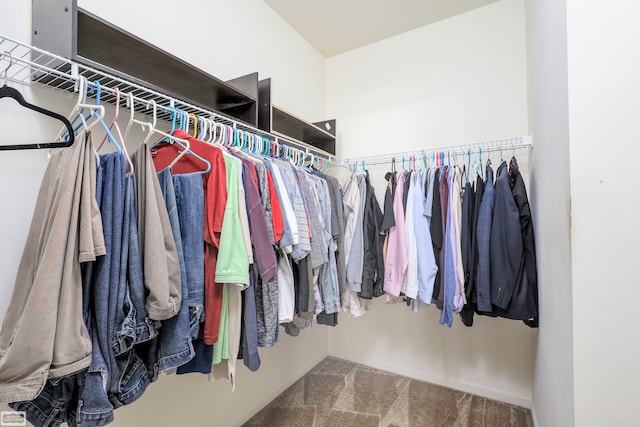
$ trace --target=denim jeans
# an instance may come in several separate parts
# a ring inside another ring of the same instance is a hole
[[[151,326],[147,328],[147,334],[136,335],[138,330],[143,330],[147,323],[143,308],[141,313],[136,313],[136,307],[144,306],[144,301],[138,298],[143,285],[137,240],[135,187],[133,177],[125,176],[123,157],[115,153],[101,156],[102,174],[101,194],[99,194],[107,252],[106,256],[96,262],[90,282],[91,315],[89,315],[94,346],[92,362],[87,372],[82,391],[78,419],[80,426],[101,426],[113,420],[113,409],[132,402],[140,397],[150,382],[146,367],[134,346],[139,338],[143,339],[156,330]],[[132,288],[137,290],[137,296],[132,299],[130,292]]]
[[[72,375],[48,380],[46,385],[43,390],[34,400],[30,401],[11,403],[10,406],[17,411],[25,411],[28,422],[37,427],[57,427],[66,422],[69,426],[73,427],[78,425],[77,421],[79,404],[79,394],[83,388],[86,372],[84,371]]]
[[[177,315],[167,320],[162,321],[162,327],[160,331],[158,346],[158,371],[163,371],[178,367],[186,363],[193,358],[195,354],[192,343],[192,334],[190,322],[190,313],[189,304],[183,303],[189,300],[189,291],[187,283],[187,271],[185,267],[185,257],[181,229],[181,221],[179,215],[173,177],[170,169],[164,169],[157,174],[169,217],[170,223],[177,250],[180,268],[182,300],[183,302]],[[203,233],[204,227],[203,223],[199,234],[203,246]],[[198,184],[202,187],[201,176]]]
[[[173,180],[182,241],[182,245],[188,292],[188,298],[183,298],[188,304],[190,312],[190,320],[192,337],[197,339],[199,324],[202,319],[204,310],[204,197],[202,175],[197,173],[173,175]]]

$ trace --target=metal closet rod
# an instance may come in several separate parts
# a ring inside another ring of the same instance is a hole
[[[85,77],[91,86],[96,86],[95,81],[100,84],[102,91],[101,100],[106,103],[114,103],[116,98],[115,87],[121,92],[121,104],[126,106],[129,92],[135,97],[136,111],[149,115],[151,102],[155,102],[158,108],[158,118],[167,119],[174,108],[217,121],[235,128],[267,138],[281,145],[288,146],[323,159],[327,162],[339,166],[345,165],[340,159],[324,151],[262,130],[250,125],[159,92],[144,86],[70,60],[0,34],[0,63],[7,63],[7,80],[27,85],[35,84],[67,92],[74,92],[81,75]],[[3,64],[0,69],[6,68]]]
[[[444,154],[445,163],[450,156],[456,157],[468,154],[485,153],[491,152],[512,150],[533,147],[533,136],[516,137],[484,141],[455,146],[432,148],[376,155],[347,158],[342,160],[346,164],[351,166],[388,164],[394,161],[398,162],[407,161],[423,161],[424,158],[432,164],[434,157],[440,154]]]

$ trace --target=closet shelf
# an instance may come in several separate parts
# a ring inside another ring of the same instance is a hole
[[[170,120],[171,108],[174,107],[188,113],[206,117],[227,125],[268,138],[276,142],[323,158],[335,165],[342,166],[342,161],[334,156],[316,148],[279,135],[275,135],[219,112],[207,109],[161,92],[144,82],[128,80],[122,77],[99,70],[88,65],[79,63],[15,40],[0,34],[0,70],[6,70],[7,80],[25,85],[33,85],[68,93],[76,93],[79,76],[84,76],[94,88],[99,84],[102,89],[101,99],[103,103],[115,104],[116,98],[115,87],[122,93],[132,93],[140,102],[135,103],[135,112],[149,116],[152,112],[150,103],[155,102],[158,107],[158,119]],[[121,106],[126,107],[127,97],[123,96],[120,101]],[[1,77],[6,75],[3,71]]]
[[[271,78],[258,81],[258,127],[263,130],[286,137],[319,149],[330,155],[335,155],[336,149],[336,119],[312,123],[276,105],[272,104],[271,99]]]
[[[32,45],[68,59],[142,85],[207,109],[212,109],[248,123],[253,126],[257,125],[257,72],[228,82],[222,81],[173,55],[77,6],[77,0],[49,0],[34,2],[33,10],[33,26]]]

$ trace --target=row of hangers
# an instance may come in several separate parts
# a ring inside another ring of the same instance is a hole
[[[78,100],[68,118],[76,135],[80,130],[87,131],[99,125],[106,135],[96,149],[96,153],[108,142],[113,143],[117,151],[126,157],[130,172],[133,171],[133,164],[127,151],[125,142],[134,125],[138,125],[147,133],[143,143],[148,144],[154,135],[158,139],[150,145],[150,149],[162,143],[177,144],[180,148],[179,153],[169,166],[173,166],[185,155],[193,156],[202,162],[205,167],[201,173],[209,173],[211,166],[209,162],[191,150],[189,140],[177,137],[173,133],[179,129],[189,133],[193,128],[193,137],[212,144],[239,150],[256,156],[275,157],[290,161],[296,166],[314,167],[319,170],[326,169],[326,160],[307,152],[284,145],[253,133],[172,107],[158,106],[154,100],[140,100],[131,93],[124,95],[130,114],[124,134],[118,124],[122,92],[117,88],[110,89],[115,97],[115,114],[109,126],[104,120],[105,108],[101,103],[103,89],[99,81],[90,82],[81,75],[77,83]],[[168,133],[161,130],[157,126],[160,108],[170,113],[171,128]],[[136,103],[143,103],[146,109],[151,109],[151,121],[142,120],[135,117]],[[88,104],[87,94],[95,94],[95,104]],[[69,132],[65,130],[58,139],[69,140]]]
[[[0,150],[46,149],[63,148],[73,145],[79,132],[86,132],[97,126],[102,128],[105,136],[95,150],[97,154],[106,142],[112,143],[118,152],[124,155],[129,167],[129,172],[133,172],[133,164],[127,150],[125,142],[133,125],[139,125],[147,132],[144,142],[148,143],[154,135],[160,138],[152,146],[165,142],[179,145],[182,149],[169,167],[174,165],[185,155],[191,155],[201,160],[206,167],[202,172],[207,173],[211,167],[208,161],[191,150],[189,141],[172,135],[177,128],[189,132],[192,128],[194,138],[218,145],[240,150],[257,156],[274,157],[289,161],[296,166],[326,170],[327,160],[304,150],[294,148],[262,136],[225,124],[171,107],[158,106],[154,100],[143,100],[135,97],[132,93],[122,94],[117,87],[108,89],[115,98],[115,114],[109,125],[105,120],[106,108],[101,104],[103,88],[99,81],[90,82],[83,76],[79,76],[74,88],[78,93],[77,101],[68,117],[27,102],[18,90],[7,85],[7,74],[14,62],[10,52],[5,52],[9,57],[9,63],[4,71],[4,83],[0,90],[0,98],[12,98],[24,107],[60,121],[63,127],[54,142],[6,145],[0,146]],[[125,97],[127,106],[130,110],[130,116],[124,134],[118,124],[120,112],[121,96]],[[171,114],[171,131],[165,132],[157,128],[159,108]],[[151,121],[145,121],[135,117],[135,104],[143,103],[146,109],[151,108]],[[93,95],[96,100],[93,104],[87,101],[88,95]]]
[[[432,152],[428,156],[425,152],[422,156],[410,155],[400,157],[401,169],[414,171],[418,169],[418,161],[421,157],[423,169],[437,168],[438,169],[445,166],[452,167],[459,167],[466,176],[466,181],[469,182],[471,174],[466,171],[474,171],[475,174],[485,179],[485,173],[483,166],[483,154],[487,151],[491,152],[500,151],[500,164],[504,159],[502,146],[498,149],[492,148],[485,150],[480,147],[473,151],[469,148],[465,153],[459,152],[452,152],[448,151]],[[367,165],[364,159],[351,165],[355,174],[360,166],[362,172],[365,172]],[[392,172],[396,172],[396,158],[392,156],[391,163],[391,168]],[[492,164],[491,158],[487,154],[486,165],[488,166]],[[512,157],[515,157],[515,147],[512,147]],[[472,163],[472,154],[477,154],[474,158]]]

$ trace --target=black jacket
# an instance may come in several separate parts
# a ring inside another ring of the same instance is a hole
[[[440,252],[443,246],[444,232],[442,225],[442,215],[440,193],[440,170],[436,170],[433,183],[429,183],[429,185],[433,185],[433,195],[432,212],[430,225],[430,229],[436,264],[438,268],[435,279],[432,297],[432,301],[437,301],[440,290],[440,284],[442,273],[442,266],[440,260]]]
[[[359,296],[365,299],[370,299],[383,295],[384,273],[383,248],[384,237],[381,233],[381,227],[383,215],[375,195],[374,189],[370,182],[368,171],[365,176],[366,188],[366,192],[363,222],[363,240],[364,246],[363,273],[361,289]]]
[[[496,307],[505,309],[509,307],[518,276],[523,253],[522,235],[520,229],[520,217],[518,208],[512,194],[506,162],[502,162],[497,171],[495,190],[495,201],[490,243],[491,287],[491,303]]]
[[[534,232],[530,208],[525,185],[519,170],[516,159],[512,158],[510,165],[510,173],[513,183],[511,193],[519,212],[519,230],[522,237],[522,255],[516,280],[510,304],[506,310],[497,310],[496,314],[512,319],[522,320],[530,327],[538,327],[538,292]]]

